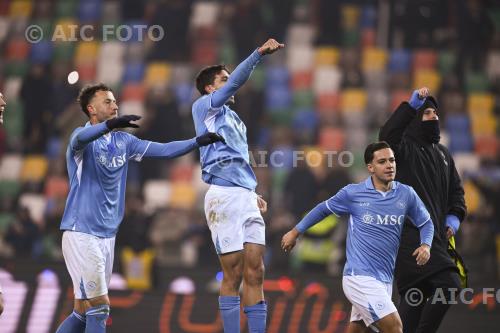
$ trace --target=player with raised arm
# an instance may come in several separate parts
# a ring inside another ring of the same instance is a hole
[[[265,249],[265,225],[261,214],[267,210],[267,203],[254,192],[258,182],[250,165],[245,125],[230,106],[234,101],[234,94],[248,79],[254,68],[264,55],[273,53],[285,46],[273,39],[269,39],[246,59],[237,66],[231,75],[224,65],[217,65],[204,68],[196,77],[196,87],[202,96],[193,103],[192,112],[197,136],[211,131],[222,135],[226,140],[226,146],[219,143],[200,148],[202,175],[203,180],[211,185],[205,196],[205,213],[207,221],[223,272],[223,278],[220,290],[219,305],[225,333],[240,332],[240,303],[239,288],[243,280],[243,307],[248,319],[249,333],[265,332],[266,327],[267,307],[264,297],[263,288],[264,271],[263,256]]]
[[[127,127],[138,128],[133,122],[141,118],[134,115],[118,116],[118,107],[111,89],[103,84],[87,86],[81,91],[78,99],[82,110],[90,119],[85,126],[75,129],[71,136],[66,154],[66,158],[70,188],[60,229],[64,231],[62,239],[62,249],[65,262],[73,283],[75,299],[73,312],[58,328],[57,333],[101,333],[106,331],[106,321],[110,312],[110,302],[108,296],[108,289],[113,265],[115,236],[124,214],[125,193],[128,164],[130,160],[139,161],[144,157],[173,158],[187,153],[201,146],[223,141],[222,137],[214,133],[206,133],[190,140],[161,143],[142,140],[126,132],[114,130]]]
[[[401,245],[396,262],[395,276],[401,299],[399,309],[406,333],[432,333],[437,331],[453,300],[453,292],[462,287],[458,269],[448,252],[448,241],[457,231],[466,214],[464,190],[452,156],[446,147],[440,144],[440,128],[438,104],[427,88],[423,87],[413,92],[409,101],[401,103],[382,127],[378,139],[387,141],[394,151],[398,166],[397,180],[413,187],[430,213],[435,229],[431,259],[425,267],[416,266],[411,257],[412,249],[418,242],[418,232],[410,221],[406,221],[403,229]],[[407,303],[407,291],[416,289],[424,296],[424,301],[418,304]],[[444,293],[445,302],[432,302],[433,296],[437,290]]]
[[[422,266],[429,260],[434,230],[429,213],[415,192],[411,187],[395,181],[396,167],[394,153],[386,142],[377,142],[367,146],[364,157],[367,168],[371,176],[361,183],[347,185],[331,198],[319,204],[310,212],[291,230],[282,237],[282,248],[287,252],[295,246],[297,238],[309,228],[331,214],[349,216],[346,250],[347,261],[344,268],[342,285],[345,295],[352,304],[352,308],[348,333],[370,332],[368,327],[372,325],[385,333],[402,333],[402,323],[396,308],[391,299],[394,268],[405,217],[409,217],[412,222],[420,232],[420,244],[413,252],[416,264]]]

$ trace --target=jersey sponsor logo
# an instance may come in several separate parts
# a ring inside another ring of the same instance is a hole
[[[103,153],[102,153],[97,156],[97,161],[104,166],[108,168],[118,168],[122,166],[126,163],[127,159],[126,158],[126,152],[121,155],[117,155],[112,157],[108,160],[107,156]]]
[[[362,215],[362,221],[367,224],[388,225],[402,225],[405,215],[384,215],[376,214],[376,217],[368,212]]]

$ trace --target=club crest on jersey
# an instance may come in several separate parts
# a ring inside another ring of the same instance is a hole
[[[364,223],[368,224],[372,224],[374,220],[374,219],[373,215],[369,214],[370,213],[365,213],[364,215],[363,213],[362,219]]]
[[[97,161],[104,166],[110,168],[116,168],[120,167],[124,165],[126,161],[126,152],[121,155],[112,156],[108,161],[108,159],[105,154],[99,154],[97,157]]]
[[[406,203],[404,201],[400,200],[399,200],[396,205],[397,205],[398,208],[403,209],[406,207]]]

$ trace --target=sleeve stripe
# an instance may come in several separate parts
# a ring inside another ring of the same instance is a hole
[[[326,206],[330,212],[332,212],[335,216],[339,217],[339,215],[331,209],[328,203],[328,200],[325,201]]]
[[[151,140],[146,147],[144,151],[141,156],[137,159],[136,158],[136,162],[137,160],[138,162],[142,160],[143,156],[144,156],[148,149],[151,144]]]
[[[422,226],[428,221],[432,218],[429,216],[426,220],[417,226],[417,227],[421,227]]]

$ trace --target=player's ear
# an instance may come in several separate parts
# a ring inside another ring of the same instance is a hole
[[[87,109],[89,116],[89,117],[96,114],[95,108],[90,104],[87,105]]]
[[[367,164],[367,168],[370,173],[374,173],[374,169],[373,164],[369,163]]]

